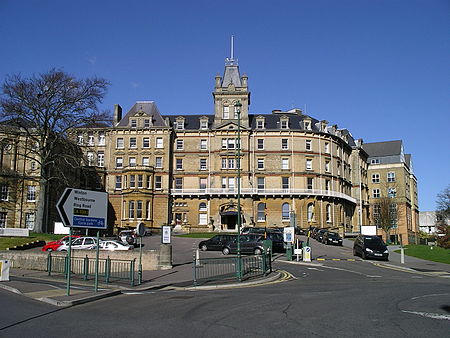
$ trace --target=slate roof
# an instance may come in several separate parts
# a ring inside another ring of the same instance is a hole
[[[264,130],[280,130],[280,117],[285,116],[289,117],[289,128],[286,130],[304,130],[302,122],[305,118],[309,118],[311,121],[311,130],[315,132],[319,132],[319,123],[320,121],[307,115],[282,112],[283,113],[271,114],[248,114],[249,124],[251,130],[260,130],[256,128],[257,124],[256,122],[258,117],[263,117],[265,120],[265,126]],[[184,130],[196,130],[200,129],[200,117],[208,117],[208,126],[209,130],[213,125],[215,115],[197,114],[175,114],[163,115],[164,119],[169,119],[171,126],[174,126],[177,118],[181,116],[185,118],[184,126]],[[354,138],[347,129],[338,129],[342,135],[347,137],[348,143],[352,147],[356,145]],[[237,121],[230,119],[230,122]]]
[[[380,157],[398,155],[402,153],[402,140],[396,140],[394,141],[377,142],[371,143],[363,143],[363,149],[368,153],[369,157]]]
[[[228,65],[225,67],[225,71],[224,76],[222,82],[222,87],[225,88],[231,83],[236,87],[242,87],[241,82],[239,70],[239,66],[235,65]]]
[[[144,112],[150,117],[152,117],[153,122],[153,126],[166,126],[164,121],[154,101],[137,101],[129,111],[123,117],[120,121],[117,126],[120,127],[127,127],[129,124],[129,118],[140,112]]]

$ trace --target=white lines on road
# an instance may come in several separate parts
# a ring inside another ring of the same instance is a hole
[[[422,312],[410,311],[402,310],[402,312],[407,313],[418,315],[429,318],[435,319],[446,320],[450,320],[450,315],[440,314],[434,313]]]
[[[411,298],[411,300],[415,300],[418,299],[430,297],[434,297],[438,296],[436,297],[446,296],[450,295],[449,293],[442,293],[438,294],[429,294],[415,297]]]
[[[323,271],[321,272],[325,271],[317,268],[309,267],[306,269],[318,271]]]
[[[366,277],[371,278],[382,278],[382,276],[376,275],[366,275]]]

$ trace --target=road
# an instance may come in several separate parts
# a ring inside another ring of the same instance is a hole
[[[320,265],[298,264],[277,259],[274,264],[279,269],[289,272],[294,278],[286,282],[265,284],[260,286],[210,291],[147,292],[131,295],[124,295],[70,308],[60,309],[0,290],[1,302],[8,311],[2,311],[0,322],[0,336],[68,337],[93,336],[121,337],[135,335],[154,337],[307,337],[315,336],[328,337],[425,337],[450,337],[450,279],[418,273],[409,273],[383,268],[366,260],[346,261],[352,257],[350,248],[325,246],[313,241],[313,256],[327,259]]]

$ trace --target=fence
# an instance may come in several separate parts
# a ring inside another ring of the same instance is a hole
[[[108,283],[112,280],[129,280],[131,285],[134,286],[135,282],[135,274],[137,273],[135,270],[135,259],[131,260],[125,260],[111,259],[108,257],[105,259],[99,259],[98,273],[99,277],[104,278],[105,283]],[[79,276],[85,280],[87,280],[91,277],[95,276],[95,270],[96,260],[87,256],[85,257],[72,257],[70,267],[71,274]],[[54,256],[49,252],[47,259],[47,269],[49,277],[53,273],[62,273],[67,276],[69,263],[68,256]]]
[[[244,280],[253,277],[264,275],[272,271],[271,262],[271,254],[264,253],[261,255],[234,257],[211,258],[197,259],[194,256],[193,267],[193,278],[194,286],[207,282],[228,279]],[[239,265],[241,265],[241,275],[239,272]]]

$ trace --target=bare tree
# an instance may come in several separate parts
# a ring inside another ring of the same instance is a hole
[[[379,198],[375,199],[372,205],[373,211],[373,219],[376,225],[380,227],[384,231],[386,235],[386,241],[389,242],[390,240],[390,233],[392,229],[398,226],[399,215],[400,211],[399,206],[399,200],[397,196],[397,185],[394,183],[390,183],[385,185],[381,185],[380,194]]]
[[[68,137],[68,133],[71,129],[107,119],[106,113],[100,113],[97,105],[102,101],[109,83],[101,78],[91,78],[79,80],[68,74],[59,70],[52,69],[48,72],[24,78],[20,75],[14,75],[8,76],[2,86],[2,92],[0,98],[0,120],[18,129],[21,133],[25,134],[28,144],[25,156],[36,161],[39,166],[39,197],[37,202],[35,231],[42,232],[44,228],[44,224],[49,185],[54,180],[63,180],[66,174],[63,168],[77,166],[81,159],[80,153]]]
[[[437,202],[436,200],[437,207],[436,212],[438,240],[437,238],[438,245],[444,248],[450,248],[450,227],[449,223],[450,219],[450,184],[447,188],[437,195]]]

